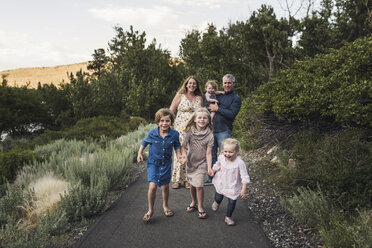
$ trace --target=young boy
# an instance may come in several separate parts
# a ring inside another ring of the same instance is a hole
[[[150,130],[147,136],[142,142],[138,152],[137,161],[142,162],[143,160],[142,153],[146,146],[150,144],[149,151],[149,156],[147,160],[147,171],[149,184],[148,195],[148,212],[143,217],[143,222],[149,222],[154,212],[154,204],[156,196],[156,191],[158,186],[161,187],[163,196],[163,210],[165,216],[170,217],[174,215],[174,212],[168,208],[169,186],[171,176],[172,154],[174,149],[175,149],[178,160],[184,163],[185,159],[181,154],[181,148],[179,140],[179,133],[170,127],[174,121],[174,115],[169,109],[163,108],[156,112],[155,121],[158,126],[157,128]]]

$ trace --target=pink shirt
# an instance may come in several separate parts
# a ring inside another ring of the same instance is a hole
[[[235,201],[239,196],[242,189],[243,184],[250,182],[250,178],[248,174],[246,166],[243,160],[238,156],[235,160],[231,162],[227,162],[223,155],[219,155],[218,160],[213,166],[213,170],[219,170],[215,174],[212,181],[216,189],[217,193],[221,194]]]

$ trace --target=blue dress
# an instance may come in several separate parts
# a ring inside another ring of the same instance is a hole
[[[179,140],[179,135],[178,131],[170,128],[169,133],[163,138],[160,136],[158,128],[150,130],[146,138],[142,141],[141,145],[145,147],[150,144],[149,151],[149,156],[147,160],[147,164],[148,182],[155,182],[159,186],[165,185],[170,183],[171,175],[171,170],[173,149],[182,149]]]
[[[210,102],[206,101],[206,99],[205,97],[206,107],[207,109],[211,104],[215,104],[215,102]],[[216,94],[212,93],[210,95],[211,100],[212,99],[217,99],[216,96]]]

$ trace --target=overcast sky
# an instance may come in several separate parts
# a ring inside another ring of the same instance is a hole
[[[180,41],[188,30],[195,29],[204,30],[208,23],[213,23],[219,29],[227,27],[229,22],[244,21],[263,4],[267,4],[273,6],[277,16],[287,16],[287,12],[283,11],[285,0],[151,0],[1,0],[0,29],[0,71],[26,67],[38,67],[71,64],[91,60],[95,48],[108,48],[108,43],[115,35],[113,27],[118,25],[128,30],[130,25],[140,32],[145,31],[147,40],[151,41],[154,37],[162,48],[169,50],[173,56],[178,56]],[[294,3],[293,10],[297,8],[300,0],[287,0]]]

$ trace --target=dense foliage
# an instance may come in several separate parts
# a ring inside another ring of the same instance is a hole
[[[336,121],[343,124],[350,125],[355,124],[372,127],[372,73],[370,68],[372,68],[372,37],[367,38],[362,38],[346,45],[338,50],[331,50],[330,54],[319,55],[312,59],[296,62],[291,69],[281,71],[273,80],[263,85],[259,90],[258,97],[262,103],[261,109],[268,112],[272,111],[280,118],[292,121],[312,121],[327,120]]]

